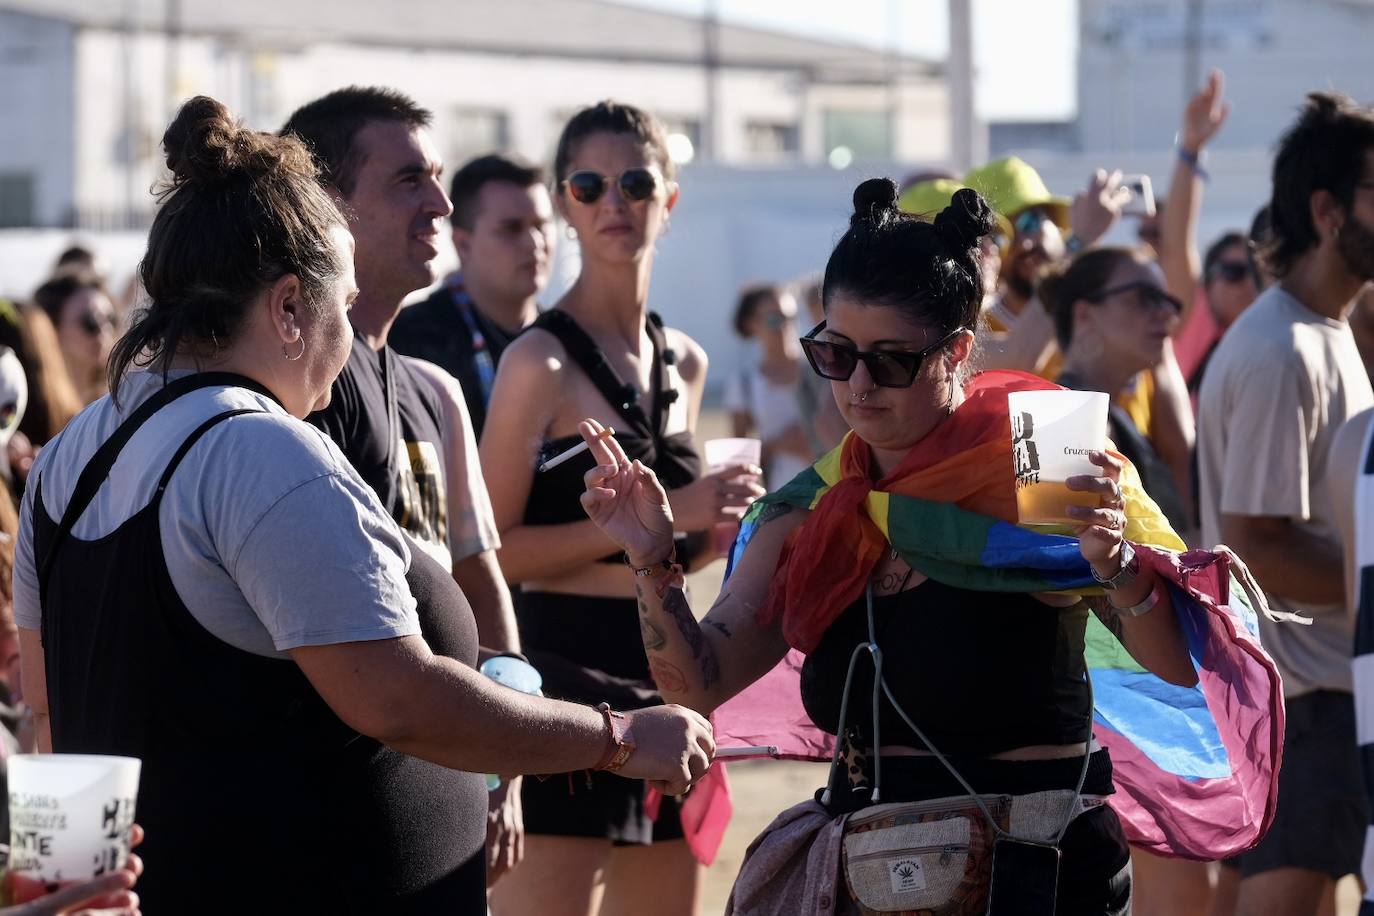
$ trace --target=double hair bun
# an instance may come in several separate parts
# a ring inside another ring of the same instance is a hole
[[[975,190],[964,188],[954,194],[950,204],[935,217],[933,226],[944,248],[953,256],[960,256],[977,246],[981,237],[993,231],[995,225],[993,210]],[[872,178],[859,184],[853,194],[854,213],[851,218],[851,226],[865,221],[879,226],[901,212],[898,203],[898,186],[889,178]]]

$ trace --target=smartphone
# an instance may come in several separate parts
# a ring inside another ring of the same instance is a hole
[[[1060,851],[1056,846],[1020,840],[1007,836],[1002,836],[995,840],[987,916],[1052,916],[1055,910]]]
[[[1155,217],[1157,210],[1150,177],[1145,174],[1131,174],[1122,176],[1122,186],[1131,189],[1131,198],[1123,210],[1123,215],[1139,217]]]

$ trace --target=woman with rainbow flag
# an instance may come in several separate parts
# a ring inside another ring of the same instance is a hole
[[[836,450],[755,507],[746,519],[720,599],[699,624],[690,611],[672,549],[672,513],[654,475],[585,422],[581,430],[598,458],[581,500],[591,519],[624,548],[638,588],[641,631],[651,671],[666,700],[717,715],[717,733],[742,744],[763,736],[799,758],[834,748],[831,778],[817,799],[787,811],[753,844],[731,899],[734,913],[1128,913],[1131,881],[1126,833],[1160,851],[1205,856],[1254,842],[1271,818],[1282,710],[1274,669],[1254,639],[1247,605],[1227,598],[1227,558],[1188,555],[1124,458],[1106,450],[1090,454],[1101,474],[1069,479],[1067,487],[1097,496],[1097,507],[1068,509],[1079,525],[1051,532],[1018,527],[1008,392],[1057,387],[1022,373],[995,372],[969,377],[982,289],[975,248],[994,223],[985,200],[965,189],[930,224],[898,210],[893,182],[874,178],[856,188],[850,226],[829,258],[822,287],[827,320],[803,339],[812,368],[827,379],[852,432]],[[1178,785],[1145,787],[1130,781],[1162,758]],[[1112,753],[1119,747],[1131,762],[1114,781]],[[798,680],[805,717],[794,712]],[[1127,804],[1106,799],[1124,787]],[[1104,707],[1125,712],[1104,722]]]

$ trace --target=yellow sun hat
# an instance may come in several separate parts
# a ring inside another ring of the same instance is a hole
[[[898,205],[902,211],[933,221],[935,216],[949,205],[955,192],[967,186],[953,179],[939,178],[913,184],[899,196]],[[1011,223],[999,212],[995,212],[997,231],[1009,242],[1013,234]]]
[[[964,180],[966,185],[978,191],[1000,215],[1012,225],[1023,210],[1034,206],[1044,207],[1055,224],[1066,233],[1072,230],[1069,215],[1069,198],[1052,195],[1039,174],[1029,164],[1017,157],[1013,156],[993,161],[968,173]]]

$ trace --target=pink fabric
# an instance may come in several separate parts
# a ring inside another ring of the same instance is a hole
[[[813,799],[783,811],[749,846],[725,908],[725,916],[829,916],[835,912],[837,895],[844,892],[839,872],[845,816],[834,818]]]
[[[699,780],[680,804],[679,813],[685,840],[699,863],[709,867],[714,861],[733,813],[733,799],[725,765],[718,762]],[[651,820],[657,821],[661,807],[662,792],[646,787],[645,810]]]
[[[1190,380],[1208,351],[1222,337],[1222,329],[1216,321],[1206,299],[1205,291],[1199,288],[1195,297],[1195,302],[1187,323],[1173,341],[1175,355],[1184,378]]]

